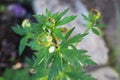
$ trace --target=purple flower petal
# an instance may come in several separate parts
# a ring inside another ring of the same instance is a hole
[[[12,14],[16,17],[20,17],[26,14],[26,12],[25,7],[24,9],[21,5],[17,4],[12,4],[10,5],[9,5],[7,9],[8,9],[8,11],[12,12]]]

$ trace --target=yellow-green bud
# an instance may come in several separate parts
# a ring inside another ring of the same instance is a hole
[[[93,14],[95,19],[98,20],[96,19],[100,18],[101,14],[98,10],[94,9],[91,10]]]
[[[38,44],[45,46],[50,46],[52,43],[52,37],[50,35],[40,34],[37,38],[37,39]]]
[[[48,18],[45,24],[49,27],[54,26],[55,26],[55,20],[52,18]]]
[[[69,31],[69,29],[65,27],[60,27],[62,28],[59,28],[62,33],[65,33]]]
[[[24,19],[22,23],[22,27],[24,28],[32,26],[31,25],[29,21],[29,19]]]
[[[60,30],[63,34],[64,37],[65,35],[69,30],[68,28],[62,27],[58,29],[60,29]]]

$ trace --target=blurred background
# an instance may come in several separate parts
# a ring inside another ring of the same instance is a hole
[[[11,29],[11,27],[16,25],[17,24],[21,25],[22,20],[27,19],[25,18],[35,21],[35,19],[31,15],[44,13],[46,8],[53,12],[62,11],[67,8],[71,8],[67,15],[72,14],[78,15],[77,19],[73,22],[70,24],[65,26],[72,26],[70,27],[76,26],[75,34],[83,32],[85,29],[83,25],[85,22],[81,15],[82,14],[83,14],[87,15],[89,10],[94,9],[96,9],[100,11],[103,18],[102,22],[107,25],[103,28],[102,28],[104,35],[100,37],[97,36],[92,33],[90,33],[88,37],[77,47],[80,48],[84,48],[86,49],[90,52],[88,53],[92,58],[98,65],[99,66],[93,67],[89,66],[85,69],[94,76],[93,77],[97,78],[97,80],[119,80],[120,74],[120,21],[120,0],[0,0],[0,76],[2,77],[7,68],[21,68],[25,66],[24,61],[25,63],[25,57],[32,58],[32,51],[27,47],[21,56],[18,55],[18,47],[21,36],[18,35],[14,33]]]

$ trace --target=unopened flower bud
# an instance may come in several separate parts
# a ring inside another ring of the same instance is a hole
[[[37,39],[38,44],[45,46],[50,46],[52,43],[52,37],[50,35],[40,34],[37,38]]]
[[[55,20],[52,18],[48,18],[46,22],[46,24],[48,27],[53,26],[55,26]]]
[[[101,16],[101,14],[98,10],[94,9],[91,10],[96,20]]]
[[[29,21],[29,19],[25,19],[24,21],[23,19],[22,26],[23,28],[28,27],[32,26],[31,25]]]

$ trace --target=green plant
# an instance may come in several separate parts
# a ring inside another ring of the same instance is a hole
[[[31,80],[29,76],[29,74],[28,69],[21,69],[17,70],[7,69],[4,74],[3,76],[5,77],[0,79],[1,80]],[[33,78],[33,80],[34,80],[34,79]]]
[[[5,10],[6,6],[5,5],[1,5],[0,3],[0,12],[6,11]]]
[[[19,55],[21,55],[25,47],[26,46],[30,47],[33,50],[36,57],[34,57],[33,61],[29,61],[31,60],[27,59],[27,64],[29,64],[29,67],[33,69],[33,73],[31,78],[29,79],[36,80],[96,80],[93,78],[88,74],[86,72],[83,67],[83,66],[92,65],[96,65],[96,63],[89,58],[91,57],[85,54],[88,51],[84,50],[81,50],[77,49],[75,44],[81,42],[84,38],[89,32],[89,30],[92,30],[95,34],[100,35],[101,35],[101,31],[98,29],[103,25],[99,24],[99,23],[101,19],[100,14],[98,11],[94,10],[90,11],[89,15],[87,16],[86,16],[82,14],[85,20],[86,20],[86,24],[84,24],[86,27],[87,28],[85,32],[80,34],[78,34],[72,37],[70,36],[73,31],[74,31],[75,27],[74,27],[71,29],[60,27],[61,26],[70,22],[74,20],[77,17],[74,15],[68,16],[64,16],[68,11],[70,9],[67,9],[62,12],[52,13],[47,9],[46,10],[46,15],[43,14],[39,15],[34,15],[38,22],[36,23],[33,22],[28,20],[27,19],[23,21],[22,26],[17,25],[16,27],[12,27],[13,31],[22,36],[24,36],[23,37],[20,42],[19,51]]]

